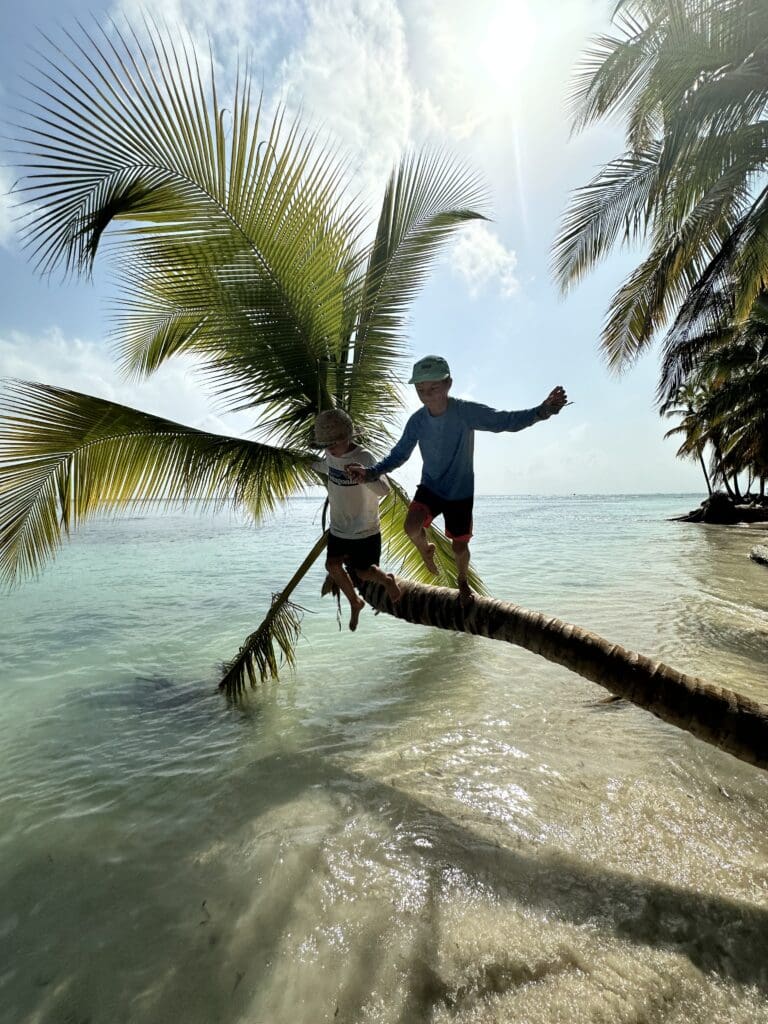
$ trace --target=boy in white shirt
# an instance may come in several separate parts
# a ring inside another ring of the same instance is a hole
[[[353,463],[368,467],[375,461],[371,453],[352,442],[353,424],[347,413],[339,409],[322,411],[317,417],[314,426],[315,444],[325,450],[325,457],[314,464],[315,469],[328,477],[330,520],[326,567],[329,574],[349,601],[351,609],[349,628],[353,631],[357,628],[359,615],[365,603],[356,591],[345,565],[353,569],[359,578],[380,583],[394,603],[402,594],[393,575],[382,571],[378,565],[381,553],[380,523],[378,510],[379,500],[391,490],[385,477],[366,483],[359,483],[350,479],[346,472],[346,467]]]

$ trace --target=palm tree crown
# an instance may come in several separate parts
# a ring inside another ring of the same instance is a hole
[[[589,184],[575,190],[554,247],[554,270],[563,290],[579,280],[618,243],[646,242],[649,252],[614,295],[601,340],[608,363],[616,370],[625,367],[645,348],[663,326],[672,321],[669,344],[674,347],[693,335],[702,336],[746,317],[762,287],[768,262],[765,228],[768,200],[764,177],[768,161],[768,5],[759,0],[619,0],[614,16],[615,34],[602,36],[584,59],[573,94],[575,131],[615,114],[625,122],[626,151],[605,166]]]

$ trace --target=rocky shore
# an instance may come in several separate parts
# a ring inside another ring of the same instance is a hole
[[[749,501],[742,503],[736,503],[728,495],[721,493],[714,493],[697,508],[682,516],[674,517],[671,521],[703,523],[723,525],[764,525],[768,529],[768,499],[751,496]],[[757,563],[768,567],[768,545],[756,545],[750,552],[750,558]]]
[[[750,496],[741,503],[734,502],[727,494],[716,492],[708,498],[697,508],[682,516],[674,517],[672,521],[704,523],[726,525],[761,523],[768,525],[768,498]]]

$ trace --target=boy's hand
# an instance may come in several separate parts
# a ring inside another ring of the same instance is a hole
[[[568,402],[566,392],[562,386],[556,386],[542,403],[539,407],[539,415],[541,419],[546,419],[553,415],[557,415]]]
[[[361,464],[353,463],[345,468],[346,476],[357,484],[366,482],[366,470]]]

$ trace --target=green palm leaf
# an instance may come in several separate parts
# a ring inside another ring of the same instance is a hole
[[[291,380],[300,363],[306,390],[317,400],[317,360],[339,349],[344,321],[346,283],[358,253],[363,211],[343,197],[343,164],[297,121],[287,126],[279,112],[262,139],[260,109],[252,110],[248,75],[235,86],[231,125],[218,105],[215,78],[206,86],[194,58],[184,46],[150,30],[146,49],[134,38],[68,37],[75,56],[60,52],[40,70],[41,82],[22,136],[28,155],[26,184],[20,192],[30,203],[24,241],[42,269],[88,270],[109,226],[134,224],[110,233],[116,244],[114,266],[127,282],[119,324],[124,365],[131,372],[147,373],[176,351],[195,350],[215,364],[228,344],[238,358],[242,374],[233,374],[224,393],[244,404],[259,404],[260,396],[248,379],[247,368],[260,357],[251,351],[252,334],[258,330],[273,354],[273,382]],[[233,316],[241,331],[228,332]]]
[[[310,458],[300,453],[200,431],[108,401],[45,385],[16,381],[7,383],[0,429],[0,576],[8,580],[35,573],[58,546],[62,535],[96,512],[122,510],[136,500],[187,504],[203,502],[239,507],[258,517],[315,479]]]
[[[619,239],[626,244],[635,240],[647,229],[650,198],[657,182],[660,146],[656,144],[646,152],[629,152],[609,163],[586,185],[574,192],[553,248],[553,267],[556,278],[562,290],[577,282],[605,256]]]
[[[347,361],[344,389],[351,397],[349,411],[368,437],[372,436],[377,421],[388,419],[387,412],[399,397],[392,385],[392,368],[402,365],[407,351],[404,333],[407,312],[435,259],[460,226],[470,220],[485,219],[480,211],[487,203],[486,190],[477,176],[442,153],[424,150],[404,157],[393,172],[387,186],[375,237],[365,273],[355,285],[361,291],[356,301],[358,312],[351,357]]]
[[[612,367],[620,368],[632,360],[670,320],[674,322],[666,343],[666,354],[692,352],[689,339],[721,334],[732,316],[738,322],[745,318],[762,289],[768,264],[762,193],[754,198],[755,186],[761,187],[768,160],[766,153],[768,97],[768,8],[762,0],[621,0],[614,13],[617,35],[602,37],[584,61],[574,91],[574,131],[614,113],[625,120],[629,154],[609,164],[573,199],[554,249],[555,271],[562,288],[582,276],[618,242],[651,239],[651,252],[615,295],[603,334],[603,348]],[[682,358],[671,371],[668,363],[661,389],[668,400],[681,382]]]

